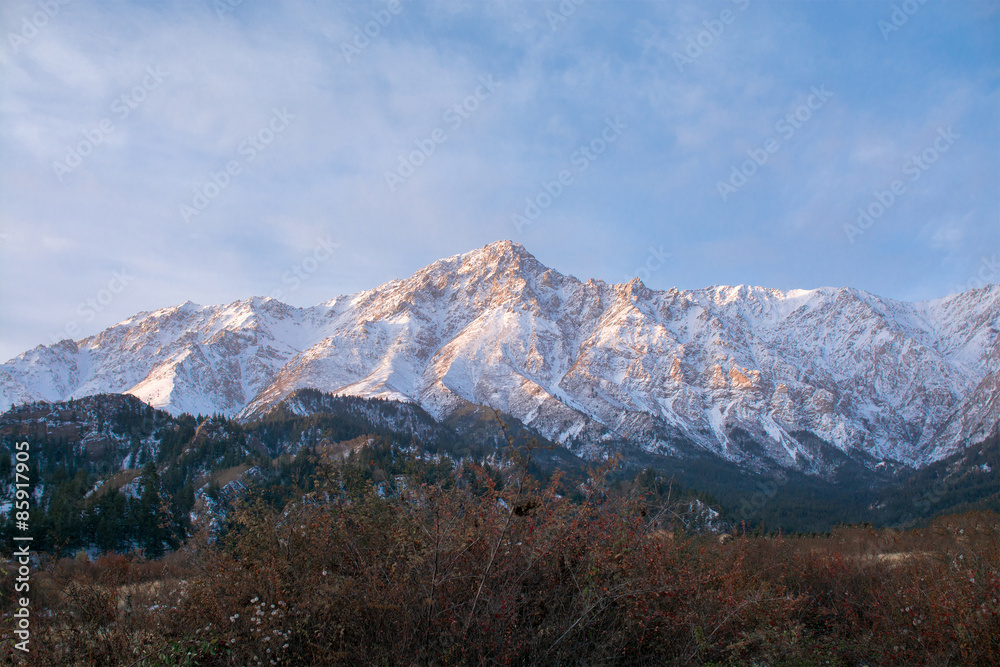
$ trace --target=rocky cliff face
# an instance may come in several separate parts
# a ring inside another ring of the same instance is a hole
[[[299,388],[414,401],[440,419],[471,402],[503,409],[552,439],[599,456],[603,443],[627,438],[650,451],[669,455],[682,447],[703,448],[726,459],[754,466],[764,463],[823,473],[814,448],[804,445],[806,431],[871,466],[886,458],[918,467],[948,455],[965,442],[980,440],[997,428],[1000,411],[1000,287],[992,286],[928,302],[902,303],[849,288],[783,291],[746,286],[664,291],[649,290],[638,279],[616,286],[593,280],[583,282],[543,266],[520,245],[505,241],[431,264],[408,278],[302,310],[262,297],[207,308],[191,303],[137,315],[91,338],[35,348],[0,366],[0,399],[6,404],[40,399],[53,401],[103,392],[130,393],[166,411],[255,416]]]

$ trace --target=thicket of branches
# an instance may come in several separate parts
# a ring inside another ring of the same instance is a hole
[[[543,485],[528,473],[527,458],[515,457],[500,477],[483,470],[463,482],[416,485],[386,496],[344,464],[324,467],[325,477],[309,494],[280,508],[264,501],[247,503],[230,513],[227,531],[214,543],[205,532],[159,562],[147,562],[111,555],[94,562],[62,560],[36,576],[34,639],[30,656],[5,656],[22,664],[207,665],[281,664],[526,665],[588,664],[685,665],[722,664],[1000,664],[1000,519],[991,513],[941,520],[919,533],[844,528],[825,538],[740,536],[722,545],[715,535],[683,533],[681,505],[640,485],[612,494],[597,471],[576,501],[560,495],[558,477]]]

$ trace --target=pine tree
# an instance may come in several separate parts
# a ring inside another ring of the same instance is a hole
[[[173,545],[173,536],[170,528],[173,522],[169,499],[163,494],[160,477],[153,463],[149,462],[143,469],[140,479],[142,491],[139,498],[137,524],[138,532],[137,536],[147,558],[152,559],[161,557],[164,552],[164,544]]]

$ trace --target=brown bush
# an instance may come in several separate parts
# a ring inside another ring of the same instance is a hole
[[[52,586],[39,600],[53,615],[35,618],[34,652],[26,664],[224,665],[267,664],[638,664],[949,664],[1000,664],[998,516],[990,514],[949,517],[918,533],[845,527],[825,538],[741,537],[721,545],[715,537],[677,534],[673,540],[656,539],[646,499],[609,497],[595,492],[585,503],[569,502],[520,473],[501,490],[483,474],[484,495],[461,488],[418,487],[393,500],[370,493],[350,501],[307,498],[278,511],[251,504],[232,513],[230,532],[214,544],[201,536],[167,561],[151,563],[112,555],[93,563],[59,562],[37,576]]]

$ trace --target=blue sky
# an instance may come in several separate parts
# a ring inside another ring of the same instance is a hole
[[[520,242],[544,263],[564,273],[618,283],[638,274],[653,289],[747,283],[783,289],[846,285],[905,300],[934,298],[1000,279],[1000,48],[1000,3],[994,1],[798,2],[752,0],[680,2],[377,1],[350,3],[208,0],[172,2],[3,2],[0,18],[0,355],[4,360],[40,343],[92,334],[133,314],[191,300],[209,305],[265,294],[302,307],[404,276],[437,259],[507,238]]]

